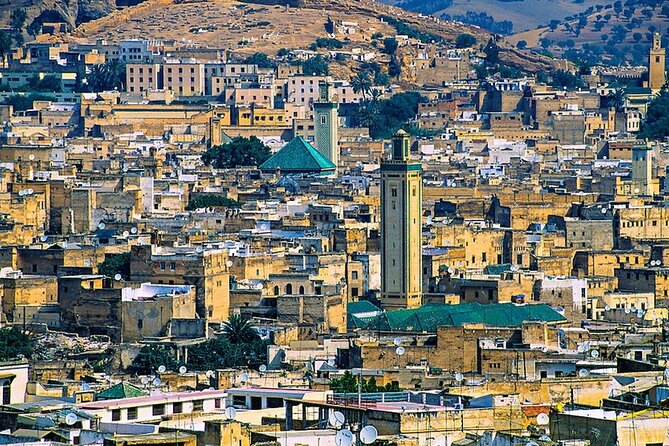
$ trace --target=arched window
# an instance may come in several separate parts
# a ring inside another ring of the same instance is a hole
[[[291,285],[290,283],[285,286],[285,294],[288,295],[292,294],[292,283]]]
[[[305,286],[300,286],[299,289],[299,293],[300,295],[304,295],[305,290],[304,287]]]
[[[278,286],[274,286],[274,295],[278,296],[279,294],[279,288]]]

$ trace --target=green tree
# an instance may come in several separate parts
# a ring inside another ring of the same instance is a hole
[[[9,97],[3,101],[3,104],[13,106],[14,111],[24,111],[32,108],[34,101],[47,100],[53,100],[55,99],[51,96],[39,94],[35,94],[25,95],[17,94]]]
[[[303,73],[306,75],[311,75],[324,76],[329,74],[329,67],[327,62],[321,55],[317,55],[314,57],[310,58],[302,63]]]
[[[0,30],[0,58],[4,61],[5,56],[9,54],[11,50],[12,44],[12,37],[8,32],[4,30]]]
[[[15,43],[19,46],[23,44],[23,30],[27,17],[27,11],[23,8],[17,8],[12,11],[10,18],[10,26]]]
[[[338,393],[354,393],[358,391],[358,380],[351,372],[347,370],[340,378],[332,378],[330,381],[330,388],[333,392]]]
[[[88,87],[90,91],[95,92],[105,91],[114,89],[123,90],[125,83],[125,66],[119,59],[110,59],[102,64],[98,64],[93,66],[90,73],[86,77]]]
[[[227,322],[224,323],[222,327],[222,336],[232,344],[249,343],[259,339],[259,335],[252,325],[251,321],[239,315],[232,315]]]
[[[351,85],[355,93],[361,93],[364,101],[370,92],[372,87],[372,81],[369,75],[366,71],[358,72],[351,80]]]
[[[395,38],[391,37],[389,37],[384,39],[383,44],[383,52],[386,54],[391,55],[395,54],[396,51],[398,47],[398,42]]]
[[[265,162],[271,155],[271,150],[255,136],[248,138],[238,136],[231,141],[221,146],[215,146],[206,151],[202,158],[206,165],[212,165],[217,168],[232,168],[240,166],[258,166]]]
[[[393,78],[399,77],[401,74],[401,63],[398,58],[394,55],[393,54],[389,63],[388,68],[388,75]]]
[[[462,33],[457,36],[455,40],[455,44],[456,48],[467,48],[471,47],[476,44],[476,39],[473,35],[465,33]]]
[[[374,75],[374,85],[379,86],[385,86],[389,85],[390,81],[390,77],[386,72],[380,71]]]
[[[119,254],[106,254],[103,262],[98,265],[98,273],[106,276],[112,278],[117,274],[121,274],[124,280],[129,280],[130,276],[131,252]]]
[[[257,368],[262,364],[267,363],[267,347],[268,343],[258,338],[248,342],[232,343],[224,336],[220,336],[190,348],[188,367],[193,370],[206,370],[218,368],[235,368],[244,367]]]
[[[648,108],[646,119],[642,126],[641,130],[638,134],[638,138],[654,140],[662,139],[669,136],[669,94],[666,90],[662,90],[661,93],[652,100]]]
[[[516,47],[519,49],[526,49],[527,47],[527,41],[523,40],[521,40],[517,42]]]
[[[42,32],[42,24],[39,20],[35,20],[29,25],[28,26],[26,30],[27,30],[28,34],[35,38]]]
[[[171,370],[177,369],[180,365],[174,358],[171,352],[163,346],[144,346],[133,360],[133,361],[129,369],[138,374],[148,374],[155,373],[158,368],[162,365]]]
[[[210,207],[240,207],[242,203],[219,194],[207,194],[205,195],[200,195],[190,198],[186,206],[185,210],[193,210]]]
[[[256,52],[243,60],[243,63],[248,64],[256,65],[260,68],[274,68],[276,65],[274,61],[269,58],[267,54],[260,52]]]
[[[17,327],[0,329],[0,360],[5,361],[23,356],[28,358],[32,355],[33,349],[33,339]]]

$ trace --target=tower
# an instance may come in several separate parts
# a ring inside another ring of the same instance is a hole
[[[330,100],[330,85],[322,80],[319,84],[320,99],[314,103],[315,133],[314,145],[316,149],[336,166],[338,166],[339,162],[338,127],[338,103]]]
[[[653,37],[653,43],[650,50],[648,75],[649,83],[648,85],[652,92],[659,92],[666,82],[665,65],[665,60],[666,54],[664,49],[661,44],[661,37],[659,33],[655,33]]]
[[[418,308],[422,302],[422,226],[421,222],[422,206],[422,168],[420,163],[411,162],[409,158],[409,135],[401,130],[394,136],[392,155],[390,159],[382,161],[381,166],[381,290],[381,304],[385,309]]]
[[[653,158],[653,151],[646,145],[635,145],[632,150],[632,181],[635,195],[641,195],[652,196],[653,194],[652,180]]]

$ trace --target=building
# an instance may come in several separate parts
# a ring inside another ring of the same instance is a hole
[[[633,149],[632,158],[632,179],[634,187],[633,191],[635,195],[653,196],[652,180],[653,162],[653,153],[651,149],[645,145],[635,145]]]
[[[268,173],[272,173],[277,171],[287,174],[305,174],[328,175],[335,173],[337,166],[324,155],[303,138],[298,136],[282,148],[264,163],[260,167],[261,170]]]
[[[382,290],[381,302],[385,308],[416,308],[422,304],[422,243],[421,239],[422,189],[422,165],[410,161],[409,156],[410,141],[407,133],[401,130],[394,136],[392,158],[381,162],[381,228]]]
[[[329,93],[329,85],[325,82],[320,82],[319,87],[320,93],[320,97],[319,101],[314,103],[315,129],[315,146],[318,151],[336,166],[339,165],[338,126],[338,103],[330,100]]]
[[[649,56],[649,70],[648,74],[649,82],[649,87],[653,93],[657,92],[662,89],[666,82],[665,65],[665,61],[666,55],[665,50],[661,45],[661,37],[659,33],[654,33],[653,42]]]

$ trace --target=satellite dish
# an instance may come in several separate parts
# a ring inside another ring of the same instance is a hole
[[[24,197],[24,192],[23,190],[19,190],[18,193],[18,195],[22,197],[23,195]]]
[[[600,354],[598,350],[592,350],[591,353],[590,352],[592,358],[596,358],[595,359],[600,357]]]
[[[360,441],[364,444],[371,444],[375,442],[377,438],[378,434],[377,429],[373,426],[369,425],[362,428],[359,434]]]
[[[117,281],[121,281],[122,279],[122,275],[117,273],[116,275],[115,273],[114,280]]]
[[[28,158],[29,158],[30,161],[33,161],[35,159],[35,155],[34,154],[30,154]]]
[[[607,210],[606,208],[601,208],[601,212],[602,214],[606,214]]]
[[[237,411],[236,410],[233,406],[230,406],[225,409],[225,416],[227,420],[234,420],[236,416]]]
[[[146,385],[150,382],[150,378],[147,376],[142,376],[140,380],[140,381],[142,385]]]
[[[100,224],[99,222],[98,229],[102,230],[105,229],[106,226],[105,223],[101,222]]]
[[[40,241],[45,242],[48,240],[48,236],[44,235],[43,234],[40,238]]]
[[[590,350],[590,346],[589,342],[584,342],[583,345],[583,352],[588,352]]]
[[[263,373],[267,371],[267,366],[263,364],[264,365],[260,365],[259,370],[262,374]]]
[[[539,437],[540,442],[541,441],[548,442],[552,441],[550,436],[546,435],[543,435]]]
[[[230,260],[229,259],[226,263],[226,265],[228,268],[233,266],[233,262]]]
[[[243,372],[240,376],[240,382],[244,383],[248,381],[248,374],[244,373]]]
[[[187,368],[185,366],[181,366],[180,368],[179,366],[179,374],[185,374],[187,372]]]
[[[351,431],[347,429],[343,429],[339,431],[338,431],[335,437],[335,443],[339,446],[351,446],[353,442],[353,435]]]
[[[664,377],[667,379],[669,379],[669,368],[665,368],[664,373]]]
[[[161,373],[165,373],[166,371],[167,370],[165,365],[162,365],[158,367],[158,372]]]
[[[126,238],[130,235],[129,231],[124,231],[122,235],[124,235],[122,236]]]
[[[333,358],[329,358],[331,359],[328,359],[327,364],[330,366],[334,367],[335,365],[335,360]]]
[[[525,446],[539,446],[539,444],[533,441],[529,441]]]
[[[210,378],[214,376],[214,372],[212,370],[208,370],[208,372],[207,370],[205,374],[206,376],[206,377]]]
[[[464,379],[464,377],[462,373],[459,372],[455,374],[455,377],[454,377],[457,382],[462,382]]]
[[[604,309],[606,310],[604,311],[608,311],[612,308],[608,305],[606,305]]]
[[[78,418],[76,414],[72,412],[71,412],[67,414],[65,418],[65,422],[68,426],[72,426],[73,425],[77,422]]]
[[[640,309],[637,312],[637,317],[642,319],[645,314],[644,310]]]
[[[32,188],[28,188],[30,189],[27,189],[27,193],[30,195],[31,195],[35,192],[34,191]]]
[[[624,312],[626,313],[624,314],[629,314],[631,312],[630,308],[625,308]]]
[[[400,346],[402,341],[400,337],[396,337],[393,341],[393,344],[396,346]]]
[[[589,376],[590,374],[590,372],[586,369],[580,369],[578,373],[579,377],[584,378]]]
[[[545,413],[541,413],[537,415],[536,419],[536,423],[539,425],[547,425],[549,422],[549,416]]]
[[[152,384],[157,387],[161,385],[162,383],[161,379],[157,377],[153,379]]]
[[[400,346],[396,348],[396,354],[400,356],[404,355],[405,353],[405,348],[401,346]]]
[[[339,411],[334,411],[329,414],[328,420],[329,424],[336,429],[339,429],[344,425],[345,421],[345,417],[343,413]]]
[[[637,193],[639,193],[639,188],[635,188],[634,191],[635,195]]]
[[[132,235],[133,234],[137,234],[138,232],[138,228],[136,227],[132,227],[130,231]]]

